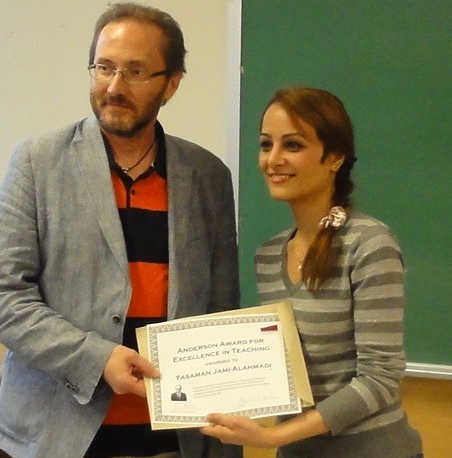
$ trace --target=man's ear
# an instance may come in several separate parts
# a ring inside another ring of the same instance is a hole
[[[169,80],[166,87],[162,103],[162,105],[165,105],[171,98],[174,94],[178,88],[181,80],[183,76],[183,72],[178,72],[174,73],[169,76]]]

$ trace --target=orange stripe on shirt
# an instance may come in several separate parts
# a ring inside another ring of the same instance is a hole
[[[146,399],[140,397],[132,394],[124,394],[122,395],[114,395],[111,401],[109,409],[103,423],[113,425],[118,425],[139,424],[150,423],[149,412]]]
[[[129,262],[129,273],[132,290],[132,295],[128,310],[127,317],[134,318],[154,318],[165,317],[167,312],[168,280],[168,265],[164,264],[148,262]],[[152,174],[133,183],[129,199],[130,207],[153,211],[168,211],[168,197],[166,180],[154,172]],[[111,401],[104,423],[110,425],[125,425],[150,423],[149,414],[146,399],[130,394],[118,395],[114,394]],[[118,208],[127,208],[127,189],[117,172],[112,171],[112,181]]]
[[[131,282],[133,286],[132,292],[132,296],[127,315],[129,317],[162,317],[166,316],[167,310],[168,282],[168,264],[163,264],[140,262],[129,263],[129,273]]]
[[[147,210],[162,211],[168,211],[168,195],[166,183],[166,180],[155,172],[154,172],[149,176],[144,179],[136,181],[133,185],[132,189],[132,193],[130,197],[130,206],[136,208]],[[127,191],[121,179],[117,173],[113,171],[112,176],[112,180],[118,208],[126,208],[127,202]]]

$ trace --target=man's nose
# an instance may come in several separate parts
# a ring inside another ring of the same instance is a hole
[[[126,91],[127,86],[122,73],[121,71],[116,71],[109,82],[108,87],[108,93],[111,94],[123,93],[125,89]]]

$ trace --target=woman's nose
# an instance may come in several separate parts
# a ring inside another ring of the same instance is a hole
[[[272,149],[270,151],[267,159],[268,165],[281,165],[284,161],[281,148],[277,145],[273,145]]]

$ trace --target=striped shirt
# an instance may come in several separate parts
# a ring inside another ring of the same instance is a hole
[[[404,279],[404,270],[399,246],[386,226],[373,218],[353,211],[345,226],[335,234],[332,247],[337,253],[338,261],[329,277],[316,292],[309,292],[302,283],[292,284],[287,273],[287,244],[294,233],[294,229],[283,231],[264,244],[258,249],[255,260],[259,295],[262,303],[286,300],[292,304],[301,340],[316,408],[330,427],[329,444],[334,443],[331,437],[355,435],[356,441],[362,440],[360,433],[391,430],[391,425],[406,425],[402,429],[405,438],[417,437],[407,449],[398,454],[388,456],[408,457],[419,452],[420,442],[416,433],[407,426],[404,413],[400,405],[399,385],[404,373],[405,359],[403,347]],[[385,456],[381,455],[363,455],[359,452],[355,455],[348,450],[345,456]],[[318,450],[317,456],[330,456]],[[343,456],[332,450],[331,456]],[[387,438],[382,437],[382,442],[388,442]]]
[[[122,225],[129,264],[129,275],[132,288],[132,294],[127,314],[123,336],[123,345],[137,350],[135,329],[150,323],[165,321],[167,316],[168,276],[168,194],[166,176],[166,158],[163,129],[157,124],[156,131],[158,150],[155,165],[134,180],[121,171],[120,167],[115,163],[108,144],[106,146],[109,156],[113,188]],[[140,456],[178,450],[178,440],[175,431],[151,431],[148,407],[145,399],[129,393],[122,395],[113,395],[107,415],[86,456],[133,455]]]

